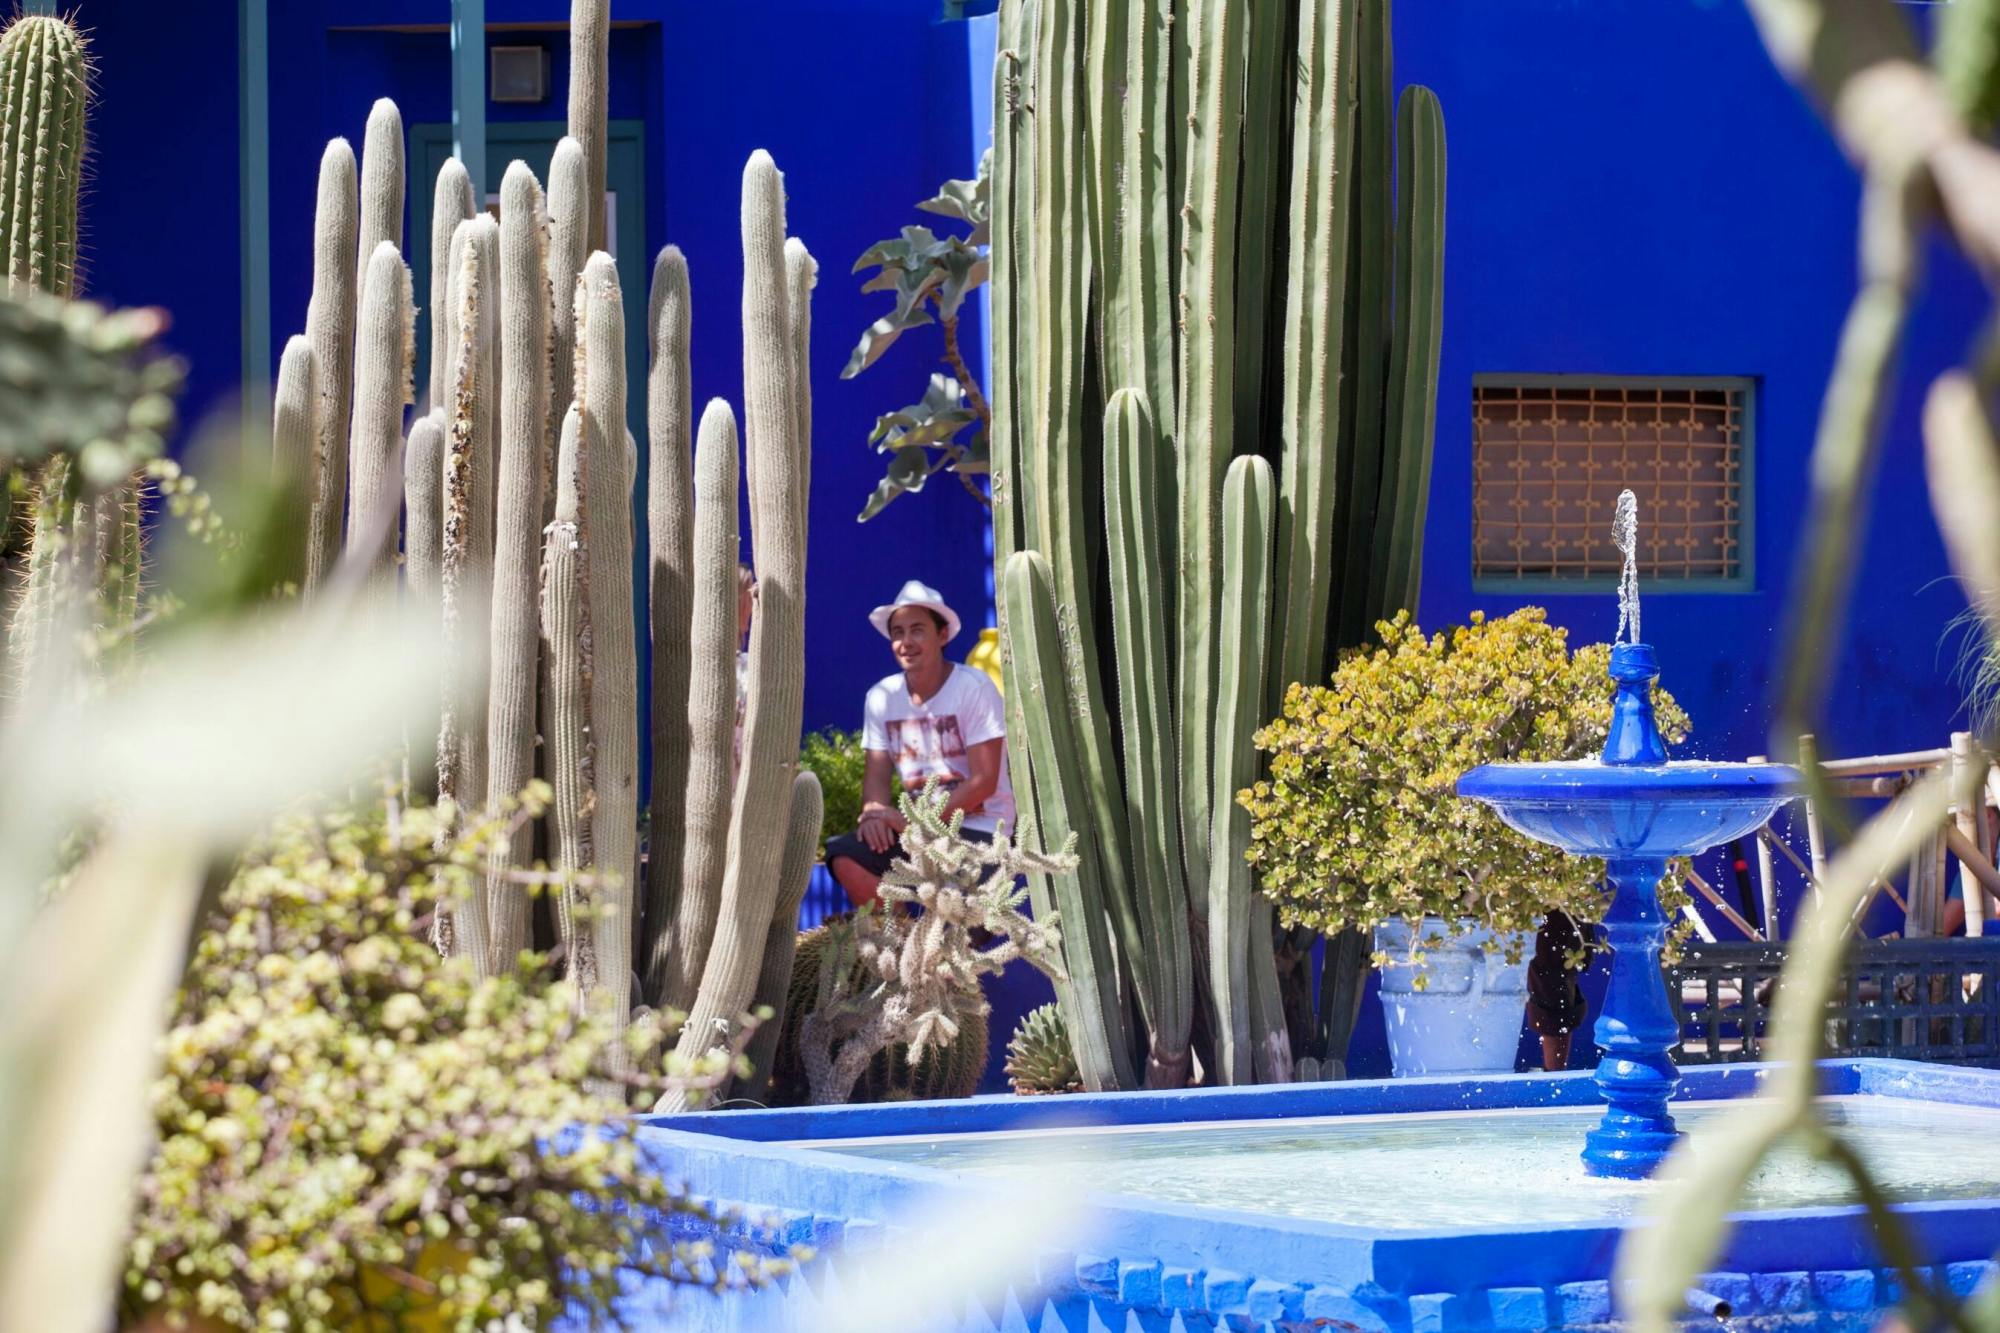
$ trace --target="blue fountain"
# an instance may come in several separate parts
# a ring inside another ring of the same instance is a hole
[[[1603,858],[1612,899],[1603,924],[1613,953],[1612,978],[1593,1036],[1603,1052],[1595,1077],[1608,1107],[1581,1154],[1588,1173],[1638,1179],[1650,1175],[1680,1136],[1667,1105],[1681,1077],[1669,1054],[1680,1029],[1662,977],[1661,954],[1669,923],[1655,890],[1672,857],[1693,855],[1759,829],[1796,792],[1797,771],[1783,765],[1669,762],[1654,716],[1650,689],[1660,673],[1653,647],[1638,641],[1635,502],[1630,491],[1620,496],[1616,533],[1626,558],[1620,593],[1620,639],[1613,647],[1608,672],[1615,685],[1612,720],[1601,760],[1484,764],[1459,778],[1458,795],[1483,802],[1514,830],[1574,855]]]

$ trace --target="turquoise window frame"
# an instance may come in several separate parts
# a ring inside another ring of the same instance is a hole
[[[1472,377],[1472,395],[1482,388],[1708,389],[1740,392],[1745,396],[1738,503],[1740,563],[1737,575],[1682,578],[1647,574],[1643,580],[1646,595],[1745,594],[1756,593],[1756,446],[1761,405],[1759,377],[1739,375],[1635,375],[1478,373]],[[1468,559],[1474,593],[1540,596],[1614,592],[1619,582],[1615,574],[1566,578],[1478,573],[1472,539],[1476,517],[1476,483],[1468,487]],[[1477,440],[1468,428],[1468,449],[1476,452]],[[1477,459],[1470,459],[1476,474]]]

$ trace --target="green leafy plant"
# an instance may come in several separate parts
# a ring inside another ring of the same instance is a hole
[[[729,1077],[740,1051],[718,1051],[657,1078],[615,1072],[631,1062],[606,1058],[617,1027],[527,952],[507,971],[481,977],[467,958],[444,960],[423,940],[418,918],[440,899],[456,902],[479,887],[497,839],[519,834],[549,795],[542,787],[520,811],[437,845],[454,823],[431,808],[292,818],[242,862],[197,946],[165,1044],[166,1068],[152,1095],[159,1140],[139,1187],[139,1216],[126,1273],[127,1304],[247,1328],[389,1327],[419,1313],[443,1326],[478,1327],[509,1316],[542,1327],[570,1301],[615,1322],[619,1289],[634,1273],[719,1287],[761,1282],[787,1265],[656,1243],[662,1213],[712,1217],[648,1167],[625,1119],[633,1091],[656,1096],[668,1083],[697,1095]],[[661,1042],[657,1019],[638,1019],[622,1037],[633,1055]]]
[[[877,452],[890,456],[886,473],[860,514],[858,522],[873,518],[900,494],[917,492],[938,472],[950,470],[973,497],[989,507],[991,503],[971,477],[988,471],[991,409],[962,354],[958,335],[964,301],[988,279],[989,193],[992,153],[987,151],[973,180],[947,180],[936,195],[917,204],[918,209],[967,224],[967,234],[940,236],[924,226],[904,227],[898,236],[876,243],[857,260],[853,271],[877,270],[861,290],[895,292],[895,308],[864,331],[841,377],[852,378],[870,366],[909,329],[937,323],[951,374],[933,373],[923,396],[914,404],[879,417],[868,440]],[[960,438],[968,427],[975,427],[970,437]]]
[[[1249,857],[1284,923],[1328,931],[1372,927],[1390,918],[1468,920],[1498,932],[1530,931],[1553,908],[1585,921],[1602,916],[1601,862],[1573,857],[1514,833],[1483,806],[1455,798],[1454,783],[1467,769],[1493,761],[1547,761],[1589,757],[1601,748],[1610,722],[1609,645],[1594,644],[1569,652],[1566,631],[1548,624],[1544,610],[1530,607],[1491,621],[1475,613],[1470,624],[1426,637],[1405,613],[1378,625],[1381,645],[1347,652],[1327,686],[1291,685],[1280,717],[1258,732],[1255,744],[1270,757],[1270,774],[1238,797],[1252,818]],[[1661,731],[1671,743],[1686,739],[1689,719],[1668,693],[1655,689],[1655,706]]]
[[[819,843],[822,860],[826,842],[831,836],[853,829],[858,821],[862,803],[862,785],[866,762],[859,732],[848,732],[829,727],[806,735],[801,751],[800,767],[817,775],[824,798],[824,815]]]

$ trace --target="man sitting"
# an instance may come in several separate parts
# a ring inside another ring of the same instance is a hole
[[[881,879],[901,852],[900,837],[906,823],[896,803],[896,791],[919,792],[934,777],[949,794],[944,817],[963,811],[962,833],[969,838],[988,842],[1002,820],[1012,826],[1015,810],[1006,764],[1004,707],[998,690],[984,672],[945,660],[942,650],[959,632],[960,620],[934,589],[912,579],[892,603],[875,608],[869,620],[887,639],[901,669],[871,688],[865,702],[863,808],[855,831],[830,839],[825,853],[829,870],[857,908],[874,900]]]

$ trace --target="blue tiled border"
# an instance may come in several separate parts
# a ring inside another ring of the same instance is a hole
[[[1588,1326],[1611,1318],[1610,1270],[1625,1223],[1459,1228],[1384,1236],[1364,1228],[1102,1195],[1091,1208],[1091,1254],[1047,1254],[1034,1281],[1015,1290],[1005,1318],[975,1308],[952,1312],[939,1328],[1353,1329],[1397,1333]],[[930,1200],[979,1189],[927,1168],[852,1158],[799,1146],[827,1139],[1110,1124],[1129,1125],[1464,1109],[1581,1106],[1598,1100],[1587,1073],[1483,1079],[1428,1079],[1028,1099],[1010,1098],[649,1118],[640,1133],[655,1166],[702,1197],[779,1217],[778,1239],[826,1251],[807,1274],[752,1300],[697,1301],[680,1316],[704,1328],[811,1327],[804,1319],[838,1292],[842,1256],[852,1246],[893,1241],[893,1219]],[[1742,1215],[1705,1289],[1740,1313],[1797,1316],[1803,1321],[1841,1327],[1890,1301],[1898,1284],[1880,1265],[1859,1208],[1835,1207]],[[1879,1060],[1823,1063],[1826,1092],[2000,1107],[2000,1073]],[[2000,1199],[1916,1204],[1906,1210],[1925,1254],[1954,1286],[1970,1290],[2000,1247]],[[1736,1065],[1685,1070],[1682,1099],[1747,1097],[1768,1077],[1769,1066]]]

